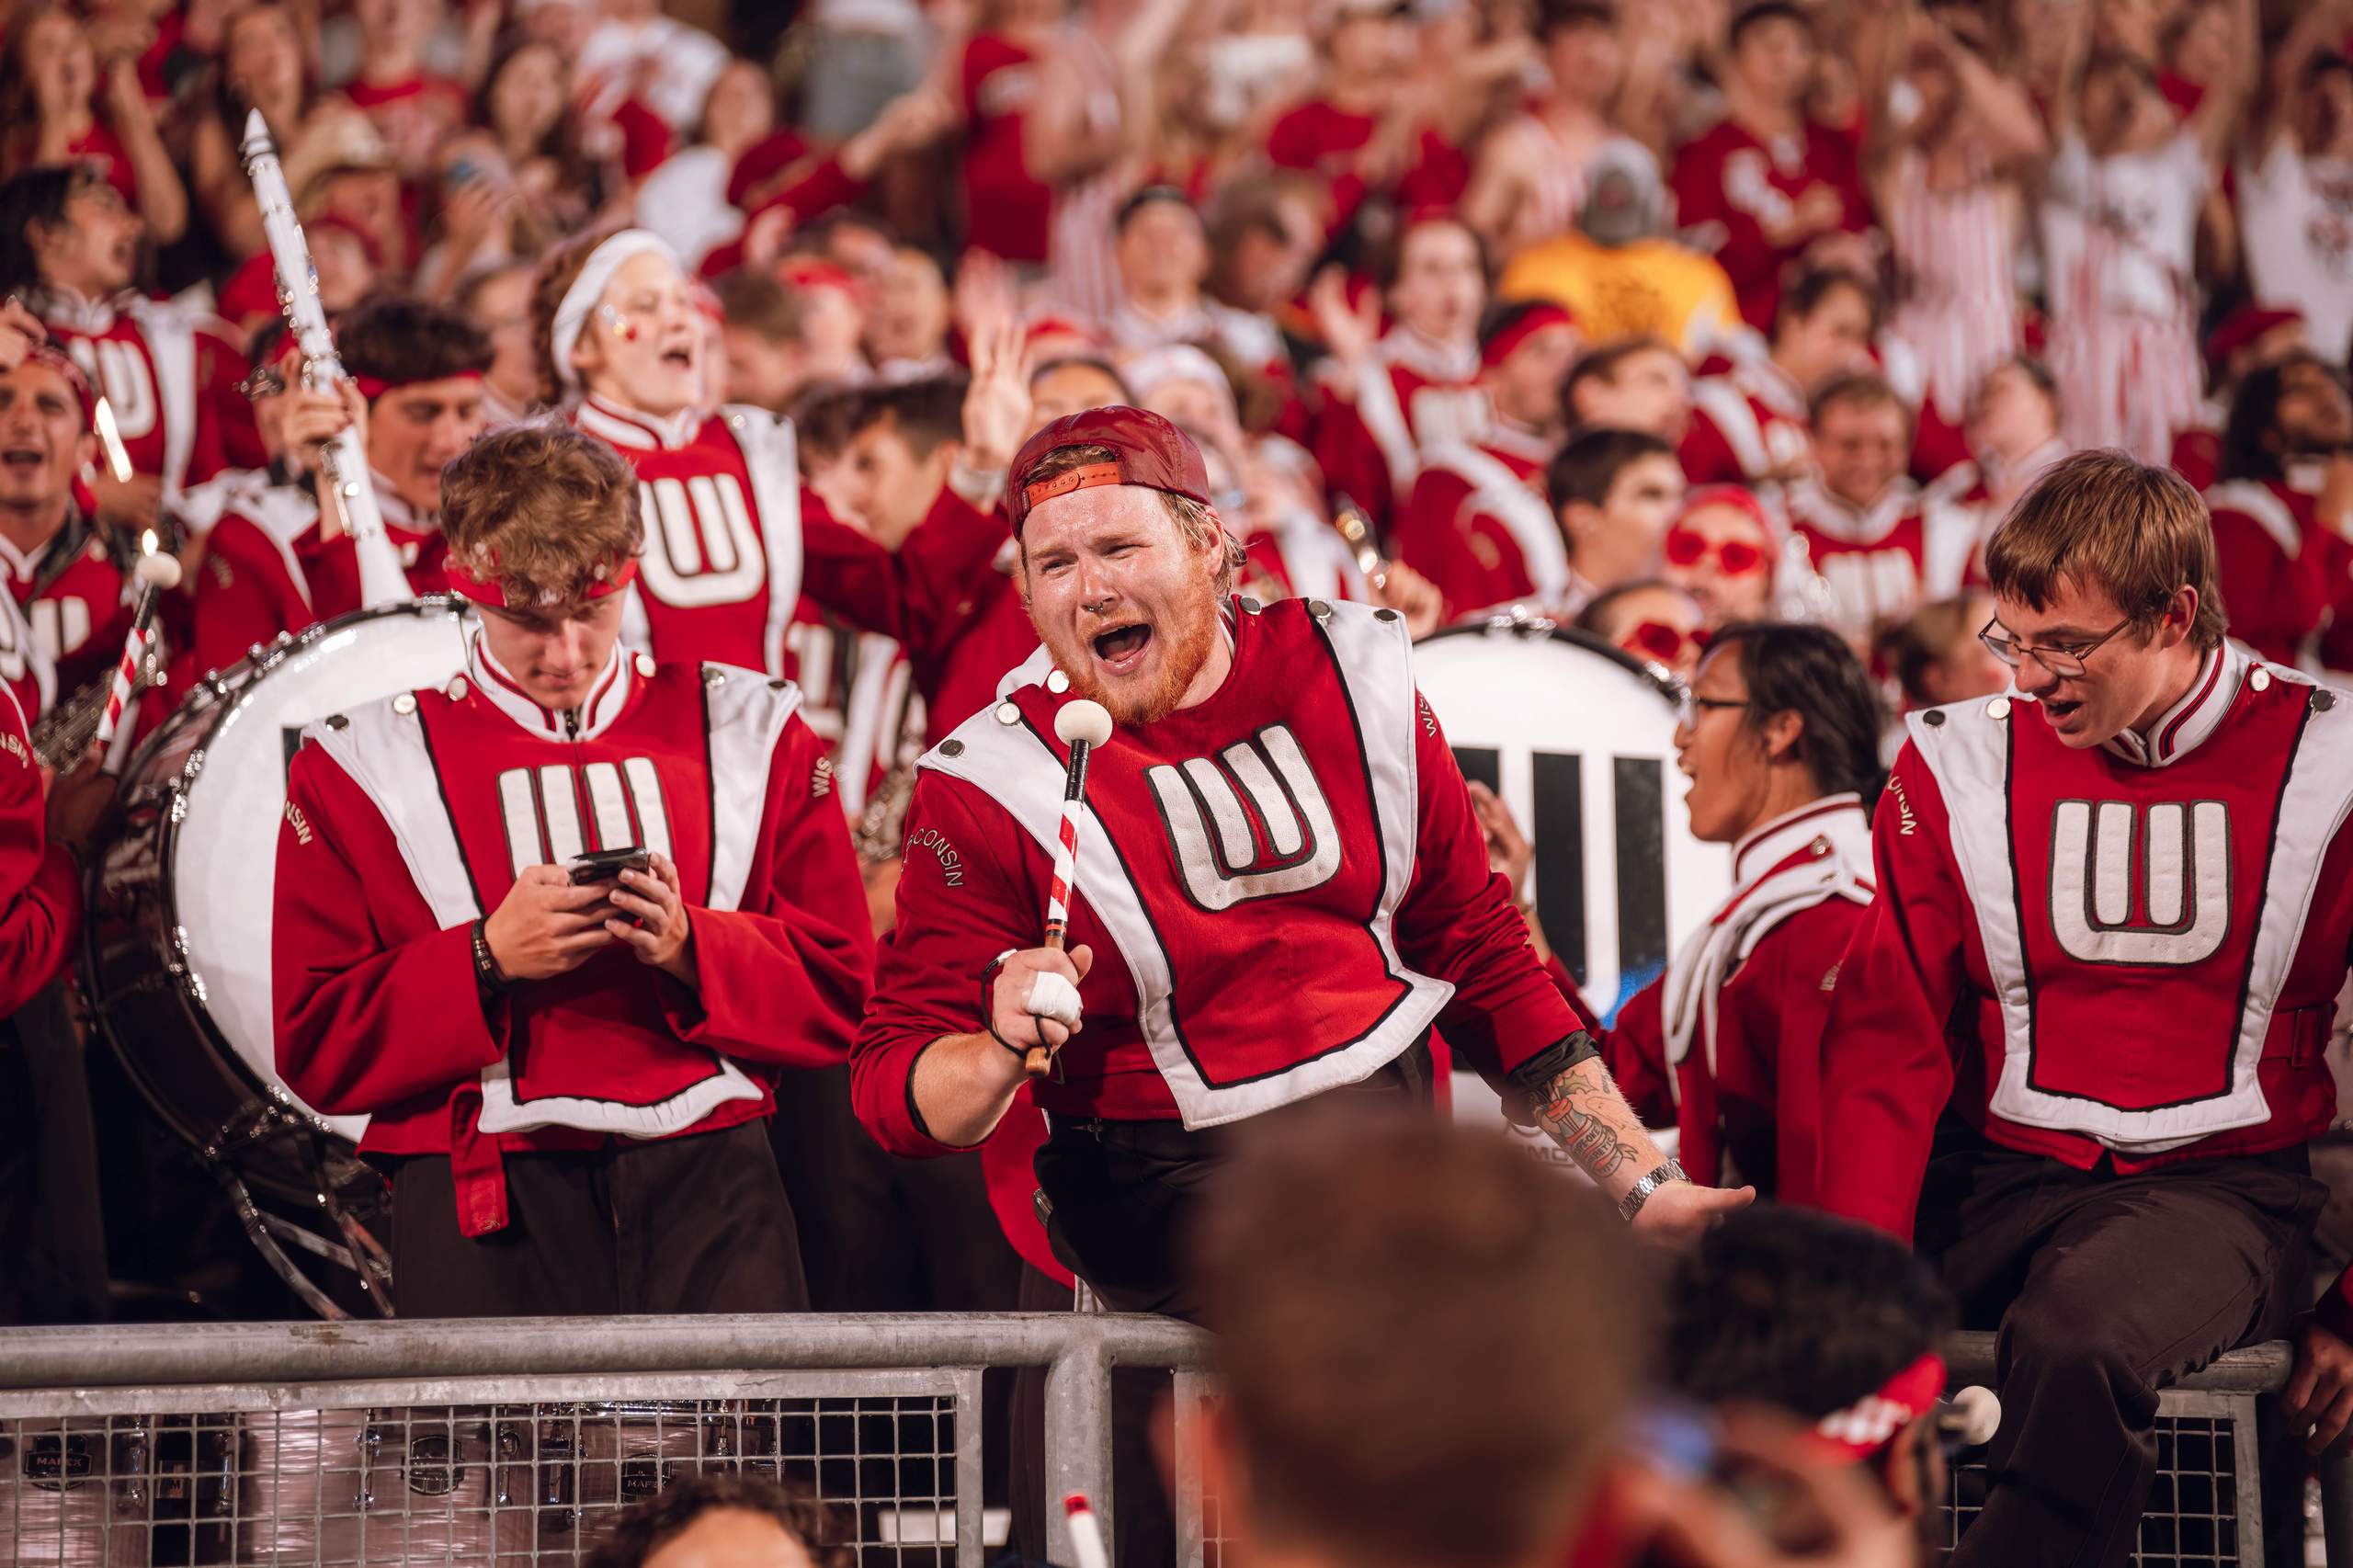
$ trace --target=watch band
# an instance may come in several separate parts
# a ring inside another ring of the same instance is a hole
[[[1654,1193],[1661,1187],[1674,1182],[1688,1183],[1689,1178],[1677,1159],[1670,1158],[1638,1180],[1620,1200],[1619,1210],[1621,1219],[1631,1222]]]

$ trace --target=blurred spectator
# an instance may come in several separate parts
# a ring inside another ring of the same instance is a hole
[[[1889,42],[1897,63],[1892,82],[1866,84],[1884,93],[1889,113],[1874,115],[1866,154],[1892,255],[1893,282],[1888,327],[1919,358],[1924,394],[1916,448],[1933,449],[1933,458],[1915,470],[1926,478],[1966,456],[1960,434],[1971,395],[1986,371],[2019,349],[2021,324],[2014,277],[2016,254],[2023,225],[2024,181],[2049,153],[2040,117],[2022,84],[2004,79],[1987,61],[1991,29],[1984,13],[1947,4],[1930,11],[1898,11]]]
[[[210,90],[195,102],[189,136],[190,177],[197,202],[212,235],[232,259],[243,259],[263,251],[266,244],[257,206],[239,153],[246,114],[258,108],[282,154],[302,135],[323,97],[312,75],[301,36],[291,11],[276,0],[255,0],[232,12],[222,25],[221,52]]]
[[[0,168],[10,170],[89,163],[140,217],[149,235],[160,245],[176,240],[187,226],[186,190],[158,130],[133,57],[117,53],[102,62],[74,11],[39,4],[11,17],[5,44],[0,44]]]
[[[1973,517],[1923,493],[1904,473],[1912,436],[1909,411],[1882,378],[1869,371],[1835,379],[1815,395],[1812,412],[1819,476],[1790,486],[1786,499],[1792,528],[1805,542],[1814,569],[1831,586],[1836,624],[1859,648],[1866,648],[1881,625],[1907,616],[1923,597],[1942,597],[1958,591],[1978,538]]]
[[[1276,167],[1314,172],[1328,183],[1333,196],[1332,226],[1344,227],[1370,194],[1392,192],[1405,210],[1443,210],[1461,195],[1468,167],[1436,123],[1440,107],[1432,92],[1415,78],[1417,28],[1412,10],[1391,0],[1339,0],[1320,52],[1324,70],[1321,95],[1291,108],[1272,123],[1266,150]]]
[[[1772,1405],[1806,1422],[1824,1452],[1870,1474],[1913,1534],[1914,1555],[1922,1564],[1938,1560],[1947,1473],[1937,1415],[1946,1381],[1941,1342],[1957,1320],[1956,1303],[1931,1268],[1904,1245],[1865,1227],[1802,1208],[1763,1203],[1730,1217],[1677,1260],[1666,1291],[1664,1381],[1669,1390],[1706,1408]]]
[[[726,400],[781,413],[807,390],[828,380],[813,364],[805,340],[805,300],[773,277],[748,269],[738,269],[719,278],[713,287],[722,309],[723,346],[727,360]]]
[[[766,71],[754,62],[735,60],[716,76],[692,131],[692,142],[660,164],[640,182],[633,203],[640,222],[658,224],[689,266],[696,268],[711,250],[742,234],[745,214],[726,199],[730,179],[743,154],[771,135],[775,126],[775,97]]]
[[[975,0],[973,31],[963,46],[957,74],[965,134],[961,170],[967,243],[1008,262],[1039,268],[1047,261],[1053,194],[1051,187],[1030,171],[1025,158],[1025,127],[1039,104],[1040,61],[1051,44],[1062,9],[1061,0]]]
[[[1739,12],[1732,22],[1722,83],[1728,114],[1720,124],[1680,148],[1673,176],[1680,224],[1714,241],[1714,255],[1733,280],[1743,317],[1761,333],[1775,326],[1784,268],[1823,234],[1867,232],[1871,221],[1854,131],[1814,123],[1806,110],[1818,63],[1816,39],[1806,13],[1785,0],[1764,0]]]
[[[1754,494],[1738,486],[1714,485],[1689,491],[1662,543],[1663,578],[1691,596],[1711,631],[1731,623],[1764,619],[1773,612],[1776,561],[1781,551],[1776,528]]]
[[[1567,549],[1570,581],[1565,599],[1552,608],[1561,614],[1573,614],[1598,596],[1656,572],[1665,534],[1681,506],[1686,486],[1670,448],[1658,438],[1641,432],[1597,429],[1582,432],[1564,446],[1547,469],[1547,490]]]
[[[324,108],[313,117],[297,144],[283,151],[283,171],[298,212],[306,226],[326,216],[347,222],[367,238],[374,266],[404,274],[421,248],[392,149],[368,117],[339,102],[331,111]],[[266,279],[268,267],[267,256],[257,253],[247,265]]]
[[[1518,251],[1506,267],[1496,291],[1506,299],[1538,297],[1556,301],[1573,312],[1588,342],[1604,347],[1630,337],[1656,338],[1675,346],[1688,361],[1696,361],[1731,342],[1733,329],[1741,324],[1730,280],[1718,262],[1684,245],[1668,233],[1667,196],[1649,152],[1637,144],[1621,141],[1605,148],[1588,172],[1589,183],[1573,231]]]
[[[369,116],[384,138],[397,167],[406,179],[419,179],[428,172],[436,147],[447,131],[466,122],[467,104],[463,88],[454,81],[426,74],[423,55],[426,39],[442,19],[440,0],[354,0],[352,13],[361,34],[359,74],[342,87],[345,97]]]
[[[578,119],[573,111],[574,74],[563,53],[550,43],[524,38],[492,61],[473,108],[472,123],[488,131],[511,175],[513,190],[551,241],[593,221],[603,206],[608,183],[606,172],[583,148]],[[665,221],[688,232],[704,214],[684,203],[665,212]]]
[[[1883,630],[1874,650],[1876,662],[1898,686],[1906,711],[1996,695],[2011,688],[2012,672],[1987,649],[1978,634],[1995,615],[1992,596],[1982,591],[1923,604],[1905,619]]]
[[[1871,346],[1880,326],[1880,296],[1867,278],[1842,269],[1816,269],[1802,274],[1779,301],[1768,357],[1740,357],[1723,374],[1701,378],[1692,386],[1693,419],[1678,452],[1692,483],[1756,483],[1790,481],[1805,474],[1813,460],[1808,403],[1823,386],[1839,376],[1870,368]]]
[[[1098,325],[1098,336],[1117,353],[1133,353],[1177,343],[1212,347],[1254,369],[1271,366],[1283,352],[1279,335],[1267,319],[1225,305],[1202,294],[1211,259],[1201,219],[1183,193],[1169,186],[1150,186],[1133,195],[1118,210],[1113,228],[1119,300],[1116,308]]]
[[[796,19],[807,25],[808,64],[801,76],[798,124],[811,136],[837,142],[872,122],[885,104],[917,86],[923,77],[925,51],[933,44],[933,27],[917,0],[814,0]]]
[[[843,1544],[844,1527],[823,1504],[804,1490],[721,1469],[697,1471],[690,1467],[685,1477],[614,1515],[585,1561],[590,1568],[848,1568],[854,1554]]]
[[[1445,444],[1475,443],[1486,433],[1487,399],[1474,382],[1480,368],[1478,328],[1486,298],[1486,263],[1475,233],[1453,219],[1429,218],[1408,224],[1383,256],[1379,279],[1381,294],[1351,299],[1336,267],[1318,276],[1310,295],[1330,359],[1314,450],[1333,492],[1351,497],[1380,524],[1409,495],[1425,450]],[[1384,334],[1380,329],[1383,300],[1396,324]]]
[[[2022,355],[1996,364],[1981,379],[1970,407],[1967,430],[1974,462],[1954,471],[1932,489],[1973,514],[1980,541],[1989,534],[2026,489],[2069,449],[2061,434],[2061,415],[2056,384],[2048,368],[2040,360]]]
[[[1479,149],[1469,187],[1462,196],[1461,215],[1503,255],[1568,233],[1586,199],[1588,174],[1603,157],[1641,165],[1656,184],[1655,158],[1641,142],[1622,134],[1609,115],[1623,83],[1629,56],[1620,41],[1615,0],[1552,0],[1540,7],[1540,39],[1551,88],[1487,136]]]
[[[872,281],[870,304],[865,320],[865,349],[879,379],[887,381],[905,381],[944,374],[954,369],[949,351],[952,299],[938,260],[923,247],[903,244],[892,248],[889,262]]]
[[[1575,627],[1679,680],[1688,681],[1695,673],[1707,643],[1704,619],[1695,600],[1662,579],[1647,578],[1620,584],[1594,597],[1575,618]]]
[[[2296,666],[2336,597],[2353,551],[2341,531],[2353,517],[2353,406],[2335,374],[2308,351],[2250,373],[2239,388],[2223,439],[2220,481],[2205,494],[2212,517],[2219,585],[2232,636],[2277,663]]]
[[[1235,179],[1217,199],[1207,213],[1212,262],[1209,288],[1215,299],[1240,311],[1268,317],[1293,305],[1307,283],[1308,270],[1323,244],[1325,200],[1322,187],[1312,178],[1293,174]]]
[[[1432,444],[1423,452],[1423,465],[1392,532],[1398,555],[1436,585],[1451,617],[1525,598],[1565,608],[1576,598],[1569,558],[1543,488],[1545,469],[1565,431],[1561,394],[1564,369],[1576,347],[1576,331],[1564,311],[1547,302],[1527,302],[1494,307],[1483,328],[1479,383],[1494,414],[1481,439]]]
[[[2208,393],[2195,419],[2175,431],[2169,462],[2196,488],[2209,487],[2218,476],[2222,454],[2222,435],[2239,387],[2252,370],[2313,349],[2302,312],[2293,309],[2246,304],[2231,311],[2207,335],[2204,351]]]
[[[528,416],[539,404],[540,392],[536,357],[530,335],[529,312],[533,264],[521,260],[508,260],[479,268],[458,280],[449,301],[489,337],[494,355],[483,378],[483,413],[486,429],[494,430]]]
[[[1586,1189],[1561,1179],[1489,1132],[1457,1130],[1427,1116],[1351,1117],[1329,1111],[1245,1142],[1190,1247],[1203,1283],[1204,1320],[1218,1332],[1227,1392],[1202,1420],[1203,1478],[1254,1559],[1299,1564],[1501,1568],[1563,1561],[1643,1371],[1645,1289],[1624,1233]],[[1576,1331],[1562,1334],[1558,1315],[1566,1302],[1578,1302]]]
[[[1819,1040],[1830,1000],[1826,984],[1872,897],[1869,815],[1879,793],[1881,706],[1868,674],[1835,633],[1820,626],[1752,621],[1720,630],[1682,676],[1690,682],[1674,735],[1677,766],[1691,782],[1685,802],[1694,839],[1732,846],[1733,888],[1680,944],[1664,973],[1628,1001],[1609,1030],[1606,1055],[1612,1074],[1647,1123],[1679,1128],[1679,1156],[1699,1182],[1755,1185],[1762,1196],[1811,1202],[1819,1140]],[[1613,639],[1643,657],[1641,635]],[[1665,650],[1665,631],[1648,633]]]
[[[1691,412],[1691,378],[1685,360],[1662,340],[1637,336],[1588,351],[1577,359],[1563,385],[1566,418],[1572,426],[1606,426],[1642,430],[1679,446],[1688,430]]]
[[[2140,59],[2093,51],[2093,16],[2108,6],[2072,6],[2066,74],[2052,110],[2055,153],[2048,171],[2041,222],[2052,318],[2051,358],[2061,387],[2071,445],[2123,447],[2149,462],[2164,462],[2175,432],[2198,414],[2200,382],[2196,341],[2195,230],[2256,69],[2255,0],[2234,0],[2238,51],[2230,79],[2205,92],[2189,118],[2178,119]]]
[[[625,102],[634,100],[651,110],[676,136],[684,138],[703,116],[710,90],[730,60],[727,49],[708,32],[661,14],[660,0],[601,0],[600,18],[581,42],[574,62],[577,79],[576,99],[591,121],[611,119]]]
[[[940,494],[961,449],[961,406],[967,388],[961,377],[938,376],[868,389],[858,400],[835,494],[838,494],[863,531],[894,551],[923,520]]]
[[[2353,63],[2342,51],[2353,40],[2353,18],[2341,2],[2302,6],[2288,36],[2272,54],[2265,102],[2237,165],[2237,195],[2250,287],[2256,301],[2300,310],[2309,321],[2313,342],[2325,360],[2343,370],[2353,352]]]

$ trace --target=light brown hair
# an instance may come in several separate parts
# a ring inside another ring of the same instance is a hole
[[[1385,1568],[1490,1568],[1566,1556],[1595,1473],[1622,1438],[1624,1416],[1648,1360],[1649,1287],[1622,1226],[1595,1193],[1566,1181],[1494,1132],[1456,1129],[1423,1112],[1367,1113],[1336,1106],[1269,1119],[1284,1125],[1250,1135],[1202,1210],[1190,1257],[1228,1382],[1223,1413],[1254,1533],[1263,1546],[1303,1548],[1327,1560]]]
[[[2063,583],[2104,588],[2132,625],[2144,633],[2161,619],[2174,594],[2187,585],[2199,598],[2191,641],[2202,651],[2220,644],[2228,620],[2219,588],[2216,550],[2207,505],[2182,477],[2168,468],[2147,465],[2115,449],[2078,451],[2052,467],[2017,502],[1987,548],[1987,578],[1995,595],[2042,609]]]
[[[1221,598],[1233,591],[1236,574],[1245,559],[1244,547],[1227,531],[1211,508],[1188,497],[1159,490],[1157,494],[1189,549],[1200,550],[1213,539],[1222,540],[1222,560],[1214,585]],[[1040,457],[1014,479],[1022,487],[1089,465],[1118,462],[1118,455],[1110,447],[1089,443],[1054,447]]]
[[[1915,422],[1913,411],[1882,375],[1875,371],[1862,370],[1836,375],[1821,386],[1813,397],[1808,416],[1813,425],[1818,431],[1827,412],[1838,406],[1868,410],[1884,406],[1896,409],[1909,433]]]
[[[510,606],[566,602],[578,598],[595,583],[610,580],[642,547],[642,530],[637,481],[628,464],[605,442],[550,417],[506,427],[480,440],[443,471],[441,524],[454,564],[473,577],[499,584]]]
[[[533,278],[530,302],[532,344],[540,383],[540,399],[551,405],[562,402],[567,390],[558,372],[552,347],[553,323],[563,299],[597,248],[618,231],[606,230],[579,235],[551,248],[541,260]]]

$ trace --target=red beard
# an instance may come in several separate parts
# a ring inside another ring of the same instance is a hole
[[[1131,687],[1126,695],[1113,694],[1097,676],[1090,645],[1082,644],[1074,658],[1055,660],[1069,676],[1074,694],[1101,703],[1120,726],[1149,724],[1174,711],[1207,660],[1218,635],[1218,593],[1206,577],[1195,581],[1172,626],[1154,626],[1154,636],[1163,642],[1159,676],[1141,696]]]

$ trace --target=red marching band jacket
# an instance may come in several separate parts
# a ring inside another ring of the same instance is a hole
[[[799,693],[789,682],[723,665],[661,665],[619,649],[595,694],[577,712],[556,714],[525,696],[476,641],[464,673],[445,690],[409,693],[310,725],[292,765],[280,846],[272,960],[279,1069],[291,1089],[322,1112],[370,1115],[362,1152],[452,1158],[463,1233],[479,1236],[506,1224],[503,1153],[598,1147],[616,1135],[644,1139],[722,1129],[770,1113],[769,1068],[840,1062],[866,997],[872,944],[859,881],[820,744],[798,717]],[[517,984],[485,1011],[478,999],[470,926],[500,905],[522,869],[633,844],[669,855],[683,880],[700,989],[646,968],[619,942],[564,976]]]
[[[1733,846],[1734,888],[1709,919],[1688,937],[1661,977],[1627,1002],[1604,1048],[1610,1072],[1646,1122],[1677,1126],[1681,1162],[1698,1181],[1734,1186],[1749,1181],[1784,1202],[1812,1202],[1817,1165],[1820,1037],[1845,949],[1871,899],[1870,827],[1858,795],[1842,793],[1818,800],[1755,828]]]
[[[1909,1235],[1935,1122],[1947,1099],[1992,1142],[2088,1169],[2107,1156],[2120,1172],[2296,1146],[2327,1128],[2336,1093],[2322,1055],[2353,937],[2353,699],[2226,643],[2209,654],[2190,692],[2152,729],[2085,752],[2063,747],[2031,700],[2004,697],[1917,712],[1873,822],[1879,897],[1847,955],[1824,1039],[1821,1206]],[[2342,1278],[2324,1306],[2341,1326],[2353,1313]]]
[[[1030,1085],[1049,1114],[1219,1125],[1360,1080],[1408,1050],[1436,1022],[1456,1050],[1497,1080],[1590,1024],[1552,986],[1534,959],[1504,881],[1491,871],[1467,792],[1434,718],[1413,687],[1405,628],[1392,610],[1297,599],[1233,615],[1233,670],[1211,699],[1144,726],[1122,728],[1092,756],[1071,908],[1070,945],[1092,947],[1094,964],[1080,987],[1086,1026],[1062,1054],[1063,1078]],[[916,1060],[934,1040],[983,1028],[981,977],[996,956],[1040,940],[1067,760],[1052,727],[1066,686],[1040,654],[1014,677],[1006,699],[969,721],[923,759],[909,812],[896,926],[880,955],[876,996],[853,1052],[854,1101],[859,1118],[886,1150],[918,1156],[944,1152],[915,1115],[909,1089]]]
[[[46,842],[44,786],[30,747],[30,725],[8,684],[0,681],[0,1020],[8,1017],[62,971],[68,960],[81,912],[80,880],[67,849]]]

